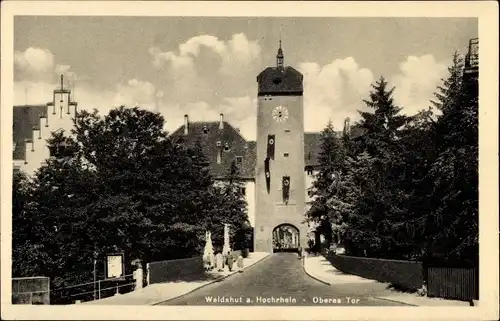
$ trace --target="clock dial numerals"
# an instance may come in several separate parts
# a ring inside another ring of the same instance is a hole
[[[272,116],[275,121],[279,123],[283,123],[288,119],[289,115],[289,113],[286,107],[282,106],[278,106],[274,108],[272,112]]]

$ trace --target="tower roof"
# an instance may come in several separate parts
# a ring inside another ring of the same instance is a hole
[[[258,87],[258,96],[267,95],[302,95],[303,91],[303,75],[298,71],[292,67],[284,67],[284,56],[280,39],[276,59],[277,57],[277,62],[276,67],[268,67],[261,72],[257,77]]]
[[[281,40],[278,42],[280,43],[279,48],[277,54],[277,58],[284,58],[283,50],[282,49],[281,44]]]

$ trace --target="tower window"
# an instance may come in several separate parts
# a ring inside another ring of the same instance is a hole
[[[284,153],[284,157],[288,157],[289,155],[289,153]]]
[[[228,152],[230,149],[229,144],[227,143],[225,143],[224,151]]]

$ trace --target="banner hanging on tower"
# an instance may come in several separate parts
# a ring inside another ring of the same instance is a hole
[[[286,205],[288,203],[290,190],[290,177],[288,176],[284,176],[283,179],[282,183],[283,197],[283,201]]]
[[[270,169],[269,158],[266,158],[265,161],[265,172],[266,184],[267,192],[269,195],[270,191]]]
[[[275,135],[268,135],[267,152],[267,158],[269,159],[273,159],[274,161],[275,147]]]

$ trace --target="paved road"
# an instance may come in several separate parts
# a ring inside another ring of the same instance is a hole
[[[334,285],[328,286],[308,276],[303,269],[302,262],[297,259],[297,255],[292,253],[277,253],[266,258],[262,261],[240,273],[235,274],[219,282],[214,283],[181,297],[162,303],[161,305],[260,305],[296,306],[298,305],[331,306],[389,306],[404,305],[399,303],[373,298],[375,296],[382,296],[388,293],[384,284],[377,283],[351,284]]]

